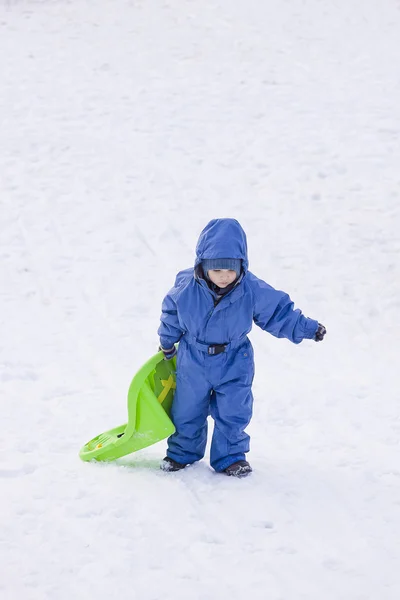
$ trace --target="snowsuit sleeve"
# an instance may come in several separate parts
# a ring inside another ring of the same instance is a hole
[[[161,322],[158,331],[161,347],[166,349],[171,347],[178,342],[184,333],[179,322],[177,308],[175,298],[176,288],[173,288],[165,297],[162,304],[162,313],[160,318]]]
[[[305,317],[299,309],[294,309],[294,304],[287,293],[276,290],[263,281],[256,278],[254,278],[253,284],[254,302],[253,321],[262,329],[279,338],[286,338],[296,344],[300,343],[303,339],[312,339],[317,331],[318,325],[318,321]]]

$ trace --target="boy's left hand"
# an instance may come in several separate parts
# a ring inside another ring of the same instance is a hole
[[[323,340],[326,333],[326,327],[319,323],[318,326],[318,328],[316,332],[314,337],[314,341],[318,342]]]

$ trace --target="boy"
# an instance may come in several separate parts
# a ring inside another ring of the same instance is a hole
[[[180,342],[177,353],[177,380],[171,415],[176,431],[168,440],[168,451],[160,467],[165,471],[177,471],[203,458],[207,439],[207,418],[210,413],[215,423],[211,446],[210,462],[215,471],[238,477],[248,475],[252,470],[244,455],[249,451],[249,437],[245,430],[252,416],[254,364],[253,349],[247,335],[251,330],[253,321],[263,329],[277,337],[284,337],[297,344],[304,339],[322,340],[327,330],[316,321],[305,317],[300,310],[294,310],[292,302],[287,294],[276,290],[248,271],[247,244],[245,233],[236,219],[214,219],[202,230],[196,249],[195,267],[178,273],[175,284],[163,301],[160,329],[160,348],[169,361],[176,353],[175,343]]]

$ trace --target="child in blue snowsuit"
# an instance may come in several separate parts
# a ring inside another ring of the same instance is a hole
[[[245,232],[236,219],[214,219],[206,226],[200,235],[196,249],[195,267],[178,273],[175,284],[164,299],[159,330],[160,346],[167,361],[177,353],[174,344],[179,343],[177,354],[177,380],[171,415],[176,431],[168,440],[167,454],[160,466],[164,471],[176,471],[203,458],[207,439],[207,418],[210,413],[215,422],[210,453],[210,462],[215,471],[241,477],[252,471],[244,456],[249,450],[249,437],[245,430],[252,417],[254,364],[253,349],[247,336],[254,322],[264,330],[279,338],[284,337],[297,344],[304,339],[322,340],[326,332],[325,328],[316,321],[305,317],[300,310],[294,310],[293,303],[286,293],[276,290],[248,270],[247,244]]]

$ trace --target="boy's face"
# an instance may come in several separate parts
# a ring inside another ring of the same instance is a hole
[[[220,269],[218,270],[209,270],[208,275],[209,279],[216,285],[221,288],[225,288],[226,287],[235,281],[236,277],[236,270]]]

